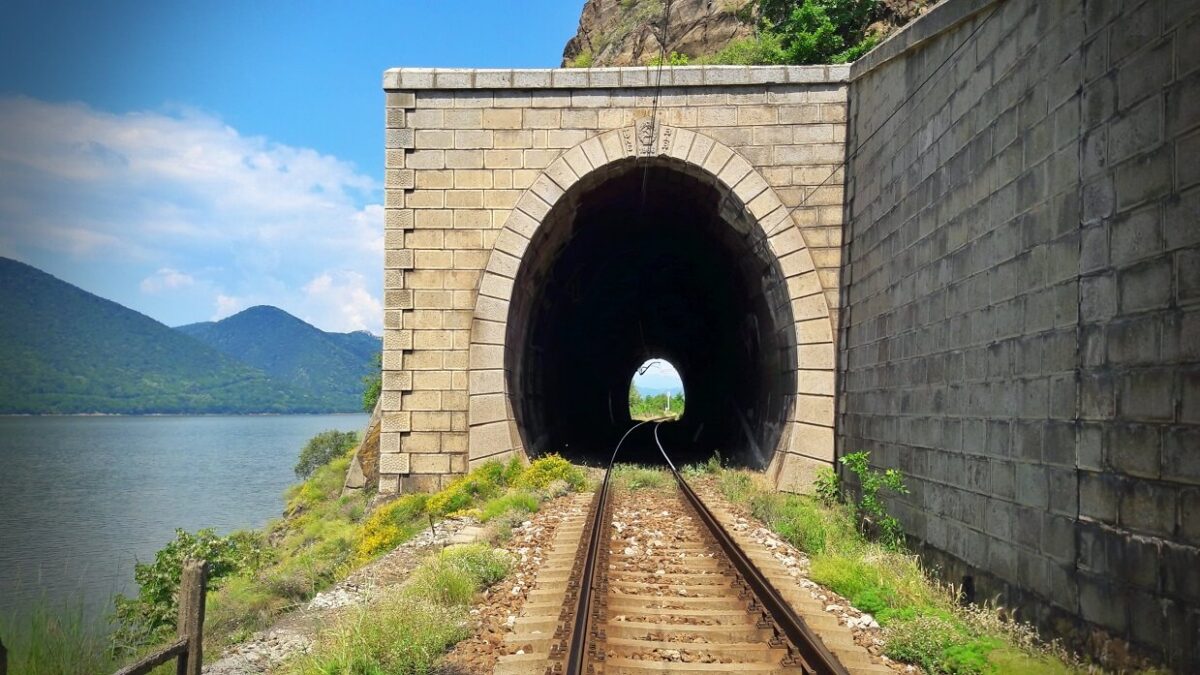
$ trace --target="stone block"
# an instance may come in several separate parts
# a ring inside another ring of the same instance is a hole
[[[438,453],[440,454],[412,454],[410,461],[410,473],[436,474],[445,474],[450,472],[450,461],[451,455]]]
[[[1173,378],[1170,370],[1148,369],[1125,373],[1121,378],[1119,409],[1123,418],[1132,421],[1171,421],[1174,415]]]
[[[828,468],[832,466],[830,462],[819,461],[811,458],[784,452],[777,479],[777,485],[779,490],[786,492],[805,494],[811,494],[817,474],[823,468]]]
[[[1170,303],[1173,271],[1170,258],[1159,258],[1144,262],[1121,272],[1118,277],[1120,300],[1120,311],[1125,314],[1146,310],[1166,307]]]
[[[410,456],[406,453],[386,453],[381,451],[379,459],[379,472],[384,475],[407,474],[410,472]]]
[[[1135,481],[1126,484],[1120,496],[1119,511],[1120,524],[1134,530],[1161,536],[1170,536],[1175,528],[1175,520],[1177,496],[1174,487],[1143,481]]]

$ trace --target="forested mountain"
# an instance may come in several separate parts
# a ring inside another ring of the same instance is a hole
[[[323,359],[306,349],[307,366],[301,368],[304,377],[277,377],[189,335],[111,301],[96,296],[26,264],[0,256],[0,414],[29,413],[261,413],[355,411],[360,408],[361,372],[370,368],[371,356],[366,356],[369,335],[336,335],[328,341],[332,356]],[[298,322],[292,332],[320,331],[276,309],[278,323]],[[357,353],[364,367],[346,375],[348,382],[331,384],[347,370],[346,362]],[[288,342],[270,347],[283,356],[300,343]],[[336,375],[321,372],[322,363],[338,370]],[[278,333],[264,330],[260,335],[267,340]]]
[[[269,306],[255,306],[217,322],[204,322],[182,326],[176,329],[225,354],[267,373],[277,380],[318,396],[321,402],[336,410],[358,410],[361,406],[362,378],[375,370],[374,358],[381,348],[380,339],[366,332],[358,332],[341,334],[325,332],[277,308]]]

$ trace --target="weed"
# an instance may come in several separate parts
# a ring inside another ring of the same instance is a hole
[[[844,455],[839,461],[858,477],[861,495],[856,505],[857,514],[866,522],[874,524],[879,529],[880,537],[885,544],[891,548],[897,549],[902,547],[904,542],[904,531],[898,520],[889,514],[879,495],[881,489],[886,488],[898,494],[908,494],[908,489],[904,484],[902,475],[898,470],[890,468],[882,472],[869,468],[869,452],[857,452]]]
[[[814,493],[821,502],[827,505],[832,505],[841,501],[841,489],[840,480],[838,476],[831,467],[822,467],[817,473],[814,483]]]

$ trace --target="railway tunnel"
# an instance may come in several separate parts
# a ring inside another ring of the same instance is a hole
[[[665,358],[679,370],[688,399],[682,419],[663,426],[661,434],[676,463],[705,460],[717,451],[731,465],[766,468],[785,429],[796,389],[796,339],[786,282],[757,222],[736,196],[701,169],[664,159],[628,158],[580,180],[555,204],[532,239],[518,271],[507,327],[505,358],[507,387],[522,442],[530,456],[559,451],[572,460],[595,464],[606,463],[617,440],[632,426],[628,408],[629,379],[646,358]],[[661,460],[648,427],[632,434],[621,451],[621,460],[652,464]]]

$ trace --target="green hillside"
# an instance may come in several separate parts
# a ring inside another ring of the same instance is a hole
[[[201,341],[207,345],[300,390],[309,392],[328,409],[340,411],[358,411],[362,404],[362,378],[374,370],[373,358],[380,348],[380,339],[364,332],[342,334],[325,332],[275,307],[256,306],[217,322],[206,322],[180,326],[177,330]]]
[[[331,409],[323,401],[225,355],[188,336],[139,313],[85,291],[23,263],[0,257],[0,413],[223,413],[322,412]]]

